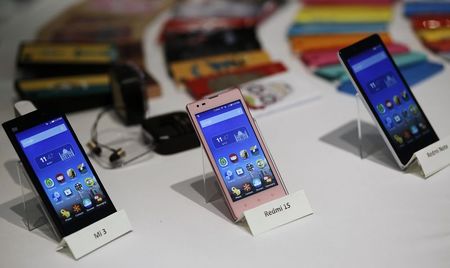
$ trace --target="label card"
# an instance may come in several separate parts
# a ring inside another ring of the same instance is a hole
[[[436,142],[420,150],[414,154],[413,158],[416,157],[425,177],[426,178],[434,174],[449,165],[450,165],[450,136],[447,137]]]
[[[68,236],[64,237],[56,249],[60,250],[67,246],[76,260],[95,250],[100,247],[125,234],[132,230],[129,220],[125,211],[121,210],[76,232]]]
[[[298,219],[314,213],[303,190],[297,192],[261,205],[257,207],[244,212],[244,216],[249,226],[251,231],[254,236]]]

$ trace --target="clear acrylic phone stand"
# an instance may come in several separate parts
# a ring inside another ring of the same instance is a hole
[[[202,167],[203,189],[203,196],[205,200],[205,203],[209,203],[219,199],[222,198],[220,190],[218,185],[217,180],[207,156],[206,157],[205,151],[202,144],[201,148],[202,160]]]
[[[32,198],[27,198],[27,189],[32,189],[29,181],[28,176],[23,167],[22,163],[19,160],[16,165],[18,178],[21,188],[22,201],[23,211],[23,221],[26,228],[31,231],[44,225],[49,223],[44,214],[40,203],[38,199],[35,195],[31,190]],[[52,230],[55,236],[56,241],[58,236],[57,236],[53,229]]]
[[[361,101],[359,93],[356,93],[355,98],[356,102],[357,114],[357,126],[358,144],[359,154],[361,159],[364,159],[363,151],[362,136],[361,116]]]
[[[440,140],[416,152],[411,158],[406,165],[405,168],[409,173],[418,173],[421,177],[427,178],[450,165],[450,136],[439,139]],[[360,94],[357,92],[355,96],[357,112],[357,126],[358,146],[360,158],[363,159],[367,156],[364,155],[364,141],[361,115],[362,111],[362,100]]]
[[[375,142],[372,138],[372,141],[370,138],[373,134],[380,135],[379,132],[373,133],[373,129],[363,121],[363,115],[365,111],[364,106],[362,102],[361,95],[358,93],[355,94],[356,109],[357,119],[356,118],[357,124],[357,141],[358,153],[361,159],[364,159],[370,155],[370,154],[379,149],[379,141]],[[366,124],[366,128],[362,127]]]
[[[244,217],[234,223],[247,224],[251,232],[254,236],[312,214],[313,211],[303,190],[301,190],[296,192],[260,205],[256,208],[250,209],[244,212]],[[210,163],[202,145],[201,151],[202,155],[203,185],[203,193],[206,204],[222,198],[223,197]],[[277,211],[277,213],[271,214],[272,211]],[[271,216],[268,217],[266,213],[270,213]]]
[[[56,249],[58,251],[64,248],[68,248],[73,257],[77,260],[91,252],[116,239],[131,231],[132,229],[125,210],[120,210],[84,228],[61,239]],[[17,171],[19,182],[21,186],[22,200],[24,211],[24,223],[26,228],[31,231],[44,225],[49,224],[55,236],[55,240],[60,239],[56,232],[48,221],[44,214],[43,209],[38,199],[33,192],[33,198],[29,199],[26,198],[26,188],[32,189],[26,172],[21,162],[17,161]]]

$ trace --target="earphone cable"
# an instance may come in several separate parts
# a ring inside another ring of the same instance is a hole
[[[98,125],[100,120],[103,116],[105,114],[111,110],[111,107],[108,107],[99,112],[92,126],[91,131],[91,140],[100,146],[101,146],[113,152],[115,151],[115,149],[108,146],[99,142],[98,139]]]

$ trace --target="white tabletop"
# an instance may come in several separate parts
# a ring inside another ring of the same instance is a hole
[[[259,125],[287,186],[291,193],[304,188],[315,214],[254,238],[243,226],[231,223],[222,199],[206,205],[200,193],[202,168],[200,148],[169,156],[154,155],[148,162],[118,170],[106,170],[94,164],[101,179],[117,208],[126,210],[133,226],[133,232],[83,258],[77,262],[65,253],[55,252],[57,242],[49,235],[48,226],[30,232],[25,229],[19,210],[21,203],[21,189],[17,179],[15,164],[18,159],[3,130],[0,133],[0,267],[171,267],[231,267],[235,266],[288,267],[450,267],[450,167],[426,180],[417,175],[400,171],[373,126],[367,113],[363,113],[366,123],[365,149],[369,156],[362,161],[359,157],[356,130],[356,110],[354,97],[336,92],[335,86],[313,76],[290,53],[286,39],[286,31],[298,7],[297,3],[291,3],[263,24],[259,32],[264,46],[274,59],[282,60],[295,73],[315,86],[309,90],[321,91],[322,99],[258,119]],[[0,53],[2,60],[0,67],[0,122],[13,118],[13,100],[16,96],[13,90],[14,58],[19,40],[32,38],[37,29],[54,14],[69,4],[65,1],[44,1],[34,3],[0,26]],[[164,13],[145,33],[146,64],[163,88],[163,96],[150,101],[152,115],[184,109],[185,104],[191,100],[187,93],[176,89],[166,73],[160,48],[155,41],[160,26],[170,14]],[[450,89],[450,65],[445,63],[446,69],[438,75],[413,87],[413,91],[439,136],[450,136]],[[410,47],[425,51],[400,13],[401,7],[397,6],[395,19],[390,30],[394,39],[407,43]],[[88,141],[90,128],[98,109],[69,114],[69,119],[82,142]],[[112,118],[106,117],[102,123],[104,127],[121,128]],[[430,59],[442,61],[430,54]]]

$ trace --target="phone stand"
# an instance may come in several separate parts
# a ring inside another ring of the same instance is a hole
[[[123,235],[131,231],[132,229],[126,213],[126,212],[122,210],[114,213],[72,234],[62,238],[56,250],[58,251],[67,247],[75,259],[78,259],[97,249]],[[24,211],[24,223],[27,229],[31,231],[47,223],[49,223],[43,212],[43,209],[38,199],[33,192],[33,198],[27,200],[25,196],[25,188],[32,189],[29,180],[28,175],[20,161],[17,161],[17,172],[21,188],[22,200]],[[59,237],[54,229],[52,229],[55,235],[55,239]]]
[[[377,139],[378,135],[382,140],[381,136],[376,129],[367,123],[363,121],[363,116],[366,111],[362,100],[362,96],[358,93],[356,93],[355,96],[356,113],[357,117],[356,119],[357,127],[357,148],[360,159],[364,159],[368,157],[382,146],[385,145],[384,141],[379,139],[376,141],[372,139],[374,134]]]
[[[207,204],[223,198],[222,194],[217,181],[217,178],[207,157],[203,146],[201,143],[202,164],[202,168],[203,190],[203,197],[205,201],[205,204]],[[236,223],[243,222],[243,219],[239,219],[234,222]]]
[[[221,195],[219,187],[217,183],[216,177],[209,162],[208,158],[205,153],[205,151],[203,147],[203,145],[201,145],[202,163],[202,167],[203,189],[203,196],[205,200],[205,203],[209,203],[219,199],[221,198]]]
[[[244,217],[238,220],[234,223],[247,223],[251,233],[255,236],[262,233],[312,214],[313,211],[303,190],[301,190],[296,192],[260,205],[260,206],[250,209],[244,212]],[[208,203],[218,199],[223,198],[217,182],[216,177],[209,162],[202,145],[201,152],[202,150],[203,187],[205,202]]]
[[[416,152],[411,158],[406,165],[406,169],[412,173],[419,172],[422,177],[427,178],[432,175],[450,165],[450,135]],[[361,96],[358,92],[355,96],[356,100],[357,116],[357,125],[358,147],[361,160],[365,158],[364,153],[363,146],[363,131],[361,122],[362,104]]]
[[[368,114],[364,106],[362,96],[358,93],[356,93],[355,96],[356,113],[357,133],[357,140],[356,144],[358,152],[360,159],[364,159],[367,158],[385,146],[387,147],[383,139],[375,125],[367,123],[363,120],[364,114]],[[397,167],[397,164],[393,158],[392,165]],[[380,157],[386,157],[384,154]],[[391,161],[390,157],[387,161]],[[372,122],[372,120],[369,121]]]
[[[42,226],[48,223],[48,221],[45,216],[42,209],[41,205],[38,199],[35,195],[33,191],[31,191],[32,197],[27,199],[27,189],[32,189],[29,181],[28,176],[23,167],[22,163],[19,160],[16,164],[17,173],[19,181],[21,188],[22,201],[23,211],[23,221],[26,227],[29,231],[33,231],[33,230]],[[58,237],[52,228],[54,234],[56,239]]]
[[[357,112],[357,128],[358,144],[359,154],[361,159],[364,159],[363,148],[362,132],[361,119],[361,105],[362,105],[361,101],[361,97],[359,93],[356,93],[355,96]]]

